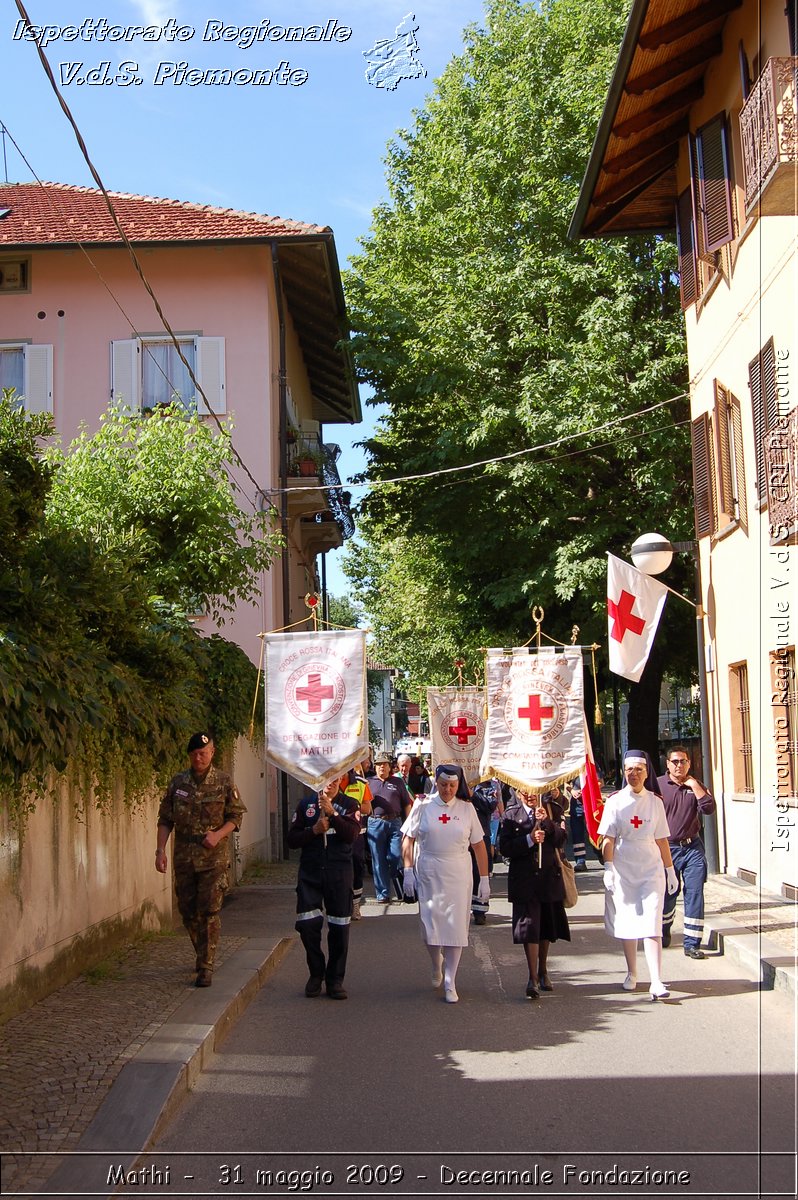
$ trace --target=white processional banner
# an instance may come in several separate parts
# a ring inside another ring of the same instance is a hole
[[[365,630],[266,634],[266,755],[270,762],[315,790],[321,790],[326,784],[366,758],[368,753]]]
[[[480,763],[483,751],[486,723],[484,717],[484,689],[473,686],[460,687],[428,688],[427,693],[432,760],[435,765],[442,763],[458,764],[462,769],[469,788],[473,788],[480,778]]]
[[[486,660],[486,687],[488,702],[488,720],[480,772],[482,778],[497,777],[514,787],[523,786],[539,794],[557,783],[561,785],[581,772],[584,767],[586,750],[584,733],[583,672],[581,651],[569,648],[533,649],[522,647],[511,650],[488,649]]]

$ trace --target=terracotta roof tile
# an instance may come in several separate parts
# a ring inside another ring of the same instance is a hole
[[[0,247],[11,246],[73,243],[78,240],[90,243],[121,243],[100,189],[56,183],[0,184],[0,213],[8,209],[7,215],[0,217]],[[271,216],[175,200],[109,192],[120,223],[132,242],[180,242],[246,240],[329,233],[329,228]]]

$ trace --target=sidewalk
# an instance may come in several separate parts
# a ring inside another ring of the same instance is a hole
[[[142,939],[0,1027],[0,1068],[5,1085],[0,1092],[0,1147],[2,1151],[1,1194],[34,1193],[45,1185],[49,1195],[88,1192],[87,1159],[60,1158],[58,1151],[118,1149],[119,1144],[143,1150],[189,1088],[214,1049],[297,939],[293,929],[295,863],[266,866],[258,881],[236,888],[225,906],[219,964],[212,989],[193,988],[193,954],[184,931]],[[712,876],[706,885],[705,943],[737,962],[746,977],[766,988],[777,987],[796,991],[796,904],[722,876]],[[677,906],[674,945],[665,955],[680,953],[681,905]],[[31,1158],[28,1151],[50,1152]],[[591,861],[591,874],[601,869]]]

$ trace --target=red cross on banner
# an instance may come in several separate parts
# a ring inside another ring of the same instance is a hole
[[[335,694],[334,688],[329,685],[321,685],[321,674],[308,674],[308,686],[297,687],[296,694],[297,700],[308,702],[308,712],[313,713],[321,713],[321,701],[325,699],[333,699]]]
[[[530,730],[538,732],[542,729],[542,719],[551,719],[554,715],[554,710],[553,706],[544,706],[540,703],[542,698],[540,694],[528,695],[528,707],[518,709],[518,716],[523,719],[528,719],[530,724]]]
[[[610,670],[634,682],[638,682],[647,662],[667,595],[668,589],[661,583],[612,555],[608,555],[607,603],[608,615],[608,635]]]
[[[456,737],[459,745],[467,745],[470,737],[475,737],[477,733],[477,728],[473,725],[469,725],[465,717],[461,716],[455,725],[448,726],[448,732],[451,736]]]
[[[617,604],[608,597],[608,614],[613,623],[610,637],[622,643],[626,633],[630,632],[637,635],[641,635],[645,628],[645,620],[632,614],[635,603],[635,596],[622,589],[619,601]]]
[[[642,826],[644,822],[639,818],[640,817],[636,815],[630,819],[630,824],[636,829]]]

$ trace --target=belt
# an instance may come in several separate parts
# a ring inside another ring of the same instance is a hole
[[[388,821],[400,820],[401,818],[398,816],[379,814],[372,814],[373,818]]]
[[[691,844],[699,840],[698,834],[693,837],[689,837],[681,839],[672,839],[673,844],[680,846],[686,846]]]

